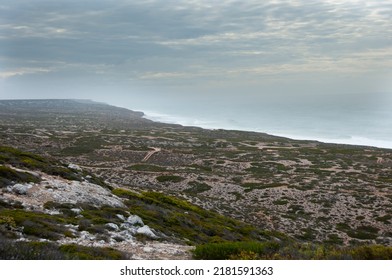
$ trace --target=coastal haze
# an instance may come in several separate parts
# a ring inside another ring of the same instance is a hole
[[[145,112],[148,119],[211,128],[220,128],[259,131],[299,139],[313,139],[329,142],[368,145],[392,149],[392,82],[392,1],[251,1],[86,1],[5,1],[0,6],[0,99],[85,98]]]

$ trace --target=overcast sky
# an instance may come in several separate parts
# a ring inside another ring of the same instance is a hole
[[[266,97],[277,96],[281,98],[322,95],[374,97],[379,93],[392,93],[392,0],[325,0],[315,1],[303,0],[237,1],[191,0],[187,1],[161,0],[134,1],[130,0],[97,1],[65,0],[0,0],[0,98],[90,98],[107,101],[131,97],[138,99],[161,96],[173,98],[206,99],[227,96]]]

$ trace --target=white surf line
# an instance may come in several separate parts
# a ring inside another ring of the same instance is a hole
[[[144,162],[148,161],[151,156],[156,153],[161,151],[161,148],[158,148],[152,147],[153,150],[148,152],[144,158],[143,157],[142,162]]]

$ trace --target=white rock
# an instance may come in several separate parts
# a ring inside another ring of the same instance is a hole
[[[137,233],[140,234],[147,236],[151,238],[157,238],[157,236],[153,233],[149,227],[150,226],[145,225],[144,226],[137,229]]]
[[[77,215],[78,215],[83,211],[81,209],[77,208],[74,208],[70,209],[70,210]]]
[[[110,236],[114,239],[128,241],[129,241],[133,240],[133,236],[129,231],[125,230],[124,231],[118,232],[116,232]]]
[[[26,195],[28,191],[32,186],[32,184],[15,184],[15,185],[7,187],[7,190],[14,193],[22,195]]]
[[[120,220],[125,221],[125,217],[124,216],[120,214],[116,214],[116,215]]]
[[[148,247],[144,247],[143,250],[144,252],[149,253],[154,251],[154,248]]]
[[[123,230],[125,231],[121,231],[119,234],[126,239],[132,239],[133,237],[133,233],[136,233],[129,230]]]
[[[73,169],[78,171],[82,171],[82,170],[78,165],[71,163],[68,165],[68,168]]]
[[[62,213],[58,210],[56,209],[46,209],[44,212],[50,215],[58,215]]]
[[[108,223],[107,222],[106,227],[112,230],[117,231],[119,230],[119,228],[116,224],[112,223]]]
[[[56,179],[52,177],[47,177],[44,183],[50,186],[53,190],[51,194],[54,201],[61,203],[87,203],[93,206],[98,207],[105,205],[108,205],[112,207],[126,207],[119,198],[115,196],[112,196],[111,192],[103,187],[92,183],[86,182],[74,181],[70,181],[62,179]],[[37,197],[48,193],[47,189],[40,188],[35,195]]]
[[[51,187],[55,189],[66,189],[69,185],[66,183],[60,180],[52,180],[49,182]]]
[[[143,226],[144,226],[144,222],[143,221],[139,216],[135,215],[132,215],[128,217],[127,222],[128,223],[132,225],[138,225],[136,224]]]
[[[123,231],[121,232],[126,232],[132,235],[136,233],[136,227],[133,226],[133,225],[126,223],[122,223],[120,226],[120,227]]]

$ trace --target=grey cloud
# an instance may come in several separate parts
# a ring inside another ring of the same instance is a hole
[[[391,68],[392,22],[389,16],[392,12],[392,4],[388,1],[340,1],[336,0],[312,1],[201,1],[181,1],[177,0],[161,1],[90,1],[59,1],[39,0],[35,1],[5,0],[0,7],[0,79],[7,79],[9,83],[31,83],[35,79],[55,79],[59,85],[62,79],[67,82],[73,77],[80,83],[87,84],[104,80],[111,84],[115,83],[173,87],[181,86],[181,91],[192,90],[210,85],[231,87],[236,83],[243,85],[251,84],[255,87],[288,79],[287,75],[294,75],[304,82],[311,71],[334,78],[337,73],[357,76],[360,81],[367,72],[384,72]]]

